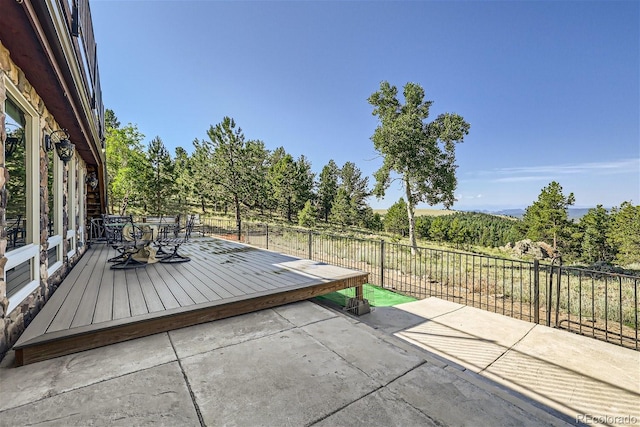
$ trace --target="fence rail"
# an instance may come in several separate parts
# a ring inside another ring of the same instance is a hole
[[[552,264],[506,259],[476,254],[438,249],[420,248],[414,253],[410,246],[378,240],[354,238],[284,226],[277,226],[259,223],[244,223],[240,231],[232,219],[201,219],[203,233],[241,241],[254,246],[367,272],[370,283],[421,299],[433,296],[528,321],[564,329],[640,351],[638,335],[638,291],[640,277],[602,272],[564,266],[558,258]]]

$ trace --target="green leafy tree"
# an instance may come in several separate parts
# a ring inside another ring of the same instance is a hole
[[[125,214],[131,201],[135,202],[137,195],[144,192],[144,181],[140,180],[140,171],[145,170],[147,164],[142,144],[145,135],[141,134],[135,125],[129,124],[123,127],[107,127],[105,135],[107,174],[109,184],[107,188],[110,205],[110,212],[114,213]],[[118,123],[114,116],[110,123]]]
[[[320,174],[319,180],[318,191],[319,215],[323,218],[325,222],[328,222],[332,206],[337,194],[339,174],[340,170],[332,158],[323,168]]]
[[[558,250],[561,239],[565,239],[569,231],[568,211],[568,207],[574,204],[575,200],[573,193],[565,196],[559,183],[552,181],[548,186],[543,188],[538,198],[539,199],[526,209],[523,219],[523,223],[526,229],[527,237],[535,241],[552,241],[554,250]]]
[[[385,230],[391,232],[404,236],[408,234],[409,230],[409,221],[407,215],[407,205],[404,199],[401,198],[389,208],[384,216],[383,222]]]
[[[611,219],[606,209],[601,204],[596,207],[591,209],[581,218],[580,223],[583,228],[584,232],[581,245],[582,253],[582,259],[590,263],[601,262],[607,262],[611,260],[613,256],[613,251],[608,241],[607,233],[610,228]]]
[[[378,116],[380,123],[372,137],[375,149],[380,153],[383,159],[383,165],[375,174],[376,184],[373,192],[378,197],[383,197],[391,182],[391,173],[397,173],[404,186],[409,224],[409,235],[413,253],[417,249],[414,214],[416,205],[420,202],[425,202],[431,205],[442,203],[447,209],[454,204],[454,191],[457,185],[455,158],[455,144],[463,141],[464,136],[468,134],[470,126],[460,115],[450,113],[440,114],[433,122],[425,123],[432,101],[424,101],[424,91],[420,85],[413,83],[406,83],[403,93],[405,104],[401,104],[397,97],[397,88],[386,82],[382,82],[379,90],[370,96],[368,102],[374,106],[373,115]]]
[[[614,208],[612,211],[611,225],[609,229],[609,239],[615,247],[617,251],[616,260],[620,265],[626,265],[640,262],[640,206],[635,206],[630,202],[624,201],[619,208]]]

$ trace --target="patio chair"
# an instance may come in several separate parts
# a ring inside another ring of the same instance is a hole
[[[17,247],[20,242],[24,242],[25,234],[25,230],[22,219],[22,215],[18,215],[18,217],[14,220],[7,220],[11,223],[6,226],[7,243],[8,247],[13,248]]]
[[[180,246],[189,240],[194,224],[194,219],[192,215],[187,222],[185,227],[180,228],[179,224],[172,230],[170,230],[159,237],[155,242],[158,248],[156,254],[156,256],[161,263],[177,263],[190,261],[190,258],[177,253]],[[172,237],[169,237],[169,233],[171,233]]]
[[[155,254],[155,250],[151,245],[154,239],[154,233],[152,228],[139,226],[132,222],[124,224],[121,232],[122,240],[117,249],[121,252],[117,259],[110,268],[113,269],[125,269],[145,267],[148,263],[156,262]]]
[[[133,223],[133,219],[132,216],[117,216],[102,214],[105,237],[108,245],[110,245],[119,254],[109,259],[108,262],[119,262],[125,259],[124,253],[127,245],[125,245],[122,231],[126,223]]]

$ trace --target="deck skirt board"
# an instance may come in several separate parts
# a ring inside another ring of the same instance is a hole
[[[67,277],[15,345],[17,363],[21,365],[144,336],[307,299],[333,291],[363,285],[367,280],[366,273],[293,257],[220,239],[200,238],[183,245],[180,252],[192,258],[191,262],[174,264],[155,263],[139,269],[121,270],[110,270],[107,259],[115,254],[114,249],[102,244],[94,244]]]

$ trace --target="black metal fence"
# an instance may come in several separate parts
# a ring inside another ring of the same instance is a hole
[[[469,253],[420,247],[416,252],[406,245],[371,239],[364,239],[310,231],[293,227],[268,225],[260,223],[244,223],[239,231],[234,221],[226,219],[203,219],[200,224],[204,233],[241,241],[254,246],[367,272],[370,283],[421,299],[433,296],[532,322],[560,328],[640,351],[638,336],[638,291],[640,277],[562,266],[560,258],[550,264],[506,259]]]

